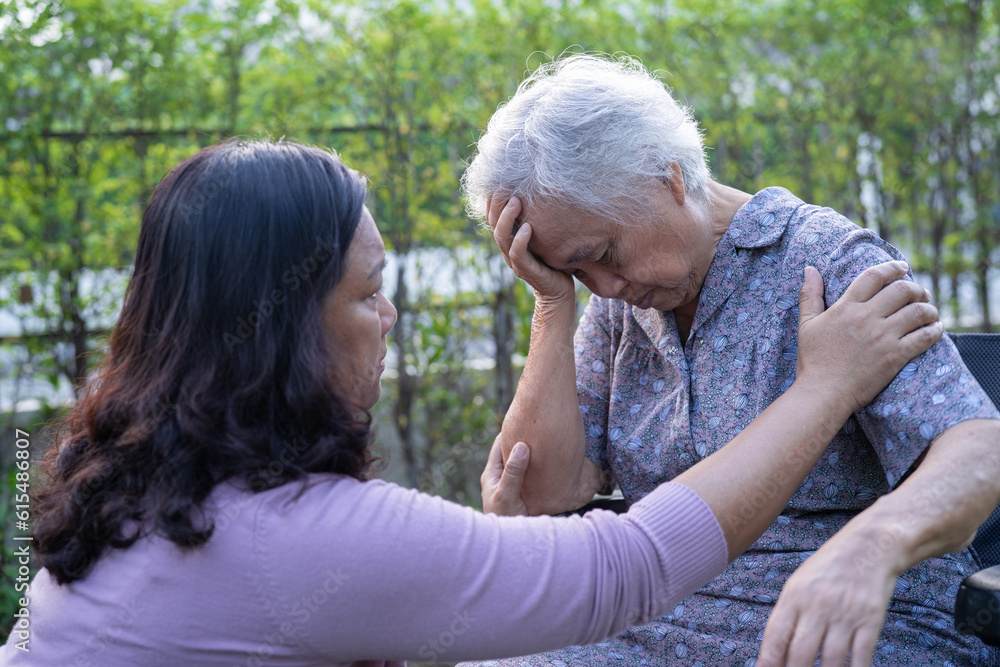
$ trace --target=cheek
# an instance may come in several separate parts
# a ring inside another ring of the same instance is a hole
[[[366,351],[366,358],[373,355],[377,358],[380,352],[384,333],[384,320],[377,309],[371,307],[366,314],[364,325],[365,338],[363,346]]]
[[[381,324],[377,313],[369,304],[361,303],[338,321],[340,335],[334,338],[341,348],[341,352],[346,356],[345,361],[352,364],[365,364],[379,347],[381,339]]]
[[[646,284],[650,284],[658,286],[662,288],[672,290],[684,288],[690,283],[691,274],[690,267],[686,264],[675,262],[669,264],[665,264],[657,271],[653,274],[645,276],[647,280]]]

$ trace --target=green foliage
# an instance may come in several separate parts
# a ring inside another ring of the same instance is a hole
[[[429,292],[431,268],[414,269],[411,259],[436,246],[491,254],[491,243],[464,214],[457,183],[477,138],[496,107],[509,98],[527,71],[568,51],[625,52],[639,57],[693,108],[702,123],[716,180],[749,191],[781,184],[814,203],[832,206],[899,245],[931,280],[938,302],[949,302],[958,279],[976,283],[987,329],[989,292],[1000,245],[1000,5],[997,0],[928,0],[867,3],[856,0],[601,3],[591,0],[515,1],[317,0],[55,0],[0,0],[0,307],[21,319],[25,336],[4,342],[2,376],[45,376],[55,385],[78,384],[100,355],[100,336],[111,324],[133,256],[142,210],[154,185],[172,166],[207,144],[232,135],[285,137],[331,147],[370,178],[370,207],[401,269],[392,277],[400,319],[392,341],[400,363],[396,391],[387,392],[384,432],[400,435],[410,483],[476,504],[479,468],[509,398],[511,375],[528,343],[531,292],[504,272],[479,266],[480,289],[444,297]],[[470,362],[487,356],[473,341],[490,341],[498,351],[493,369],[469,371]],[[443,475],[443,461],[468,462]]]
[[[479,504],[478,479],[494,437],[500,425],[496,416],[496,401],[489,373],[469,368],[468,362],[476,352],[470,349],[490,337],[492,312],[480,293],[463,293],[450,298],[429,295],[417,306],[420,313],[416,325],[418,359],[412,359],[421,366],[419,387],[415,393],[418,403],[416,425],[426,439],[419,479],[420,488],[466,503]]]
[[[633,53],[662,74],[678,96],[690,102],[704,125],[716,179],[750,191],[775,183],[843,211],[905,247],[935,280],[946,272],[989,272],[998,238],[997,75],[998,10],[995,0],[859,3],[855,0],[768,3],[695,0],[616,6],[582,0],[542,3],[523,0],[421,3],[414,0],[332,3],[315,0],[231,0],[223,4],[185,1],[6,0],[0,4],[0,121],[0,236],[3,273],[36,292],[29,314],[44,324],[45,346],[61,340],[73,351],[45,362],[73,384],[85,377],[92,336],[114,306],[94,309],[87,271],[130,265],[142,208],[153,186],[169,167],[201,146],[232,134],[284,136],[332,147],[371,178],[372,207],[391,249],[405,256],[416,248],[483,243],[463,213],[456,185],[474,142],[494,109],[510,95],[527,70],[570,50]],[[875,204],[860,197],[866,180],[875,185]],[[20,296],[8,289],[0,305],[9,306]]]

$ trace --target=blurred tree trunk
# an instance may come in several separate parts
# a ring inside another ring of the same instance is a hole
[[[225,64],[228,68],[227,91],[228,112],[226,116],[227,122],[227,135],[232,136],[237,133],[239,110],[239,101],[241,86],[241,62],[245,46],[234,37],[225,42],[224,53]]]
[[[790,129],[797,140],[797,152],[799,167],[799,175],[801,179],[801,191],[799,195],[802,200],[808,203],[815,203],[813,184],[813,163],[810,148],[811,131],[814,119],[810,118],[799,127]]]
[[[947,270],[947,277],[948,293],[941,295],[939,305],[942,313],[946,305],[951,310],[954,321],[957,327],[959,325],[961,316],[961,308],[959,296],[960,273],[956,270]]]
[[[494,295],[493,312],[493,330],[495,345],[495,369],[497,400],[497,412],[501,423],[512,401],[514,393],[513,365],[512,356],[514,349],[514,333],[512,311],[514,307],[513,286],[512,282],[501,277]]]
[[[989,275],[991,254],[1000,239],[994,207],[989,204],[989,191],[998,185],[996,170],[989,170],[979,157],[981,137],[988,134],[971,105],[980,103],[980,87],[977,80],[977,71],[989,71],[995,69],[997,62],[995,51],[981,49],[981,37],[983,0],[968,0],[964,5],[965,14],[962,28],[965,53],[962,59],[962,69],[967,97],[963,106],[960,125],[963,137],[967,187],[971,188],[974,211],[972,237],[975,247],[974,273],[976,289],[982,317],[980,328],[982,332],[992,332]],[[995,150],[986,158],[998,167]],[[992,82],[987,81],[986,91],[992,92]],[[994,180],[992,184],[986,183],[987,179]]]

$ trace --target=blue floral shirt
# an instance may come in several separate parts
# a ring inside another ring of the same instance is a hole
[[[816,266],[824,278],[827,304],[834,303],[865,268],[903,256],[870,230],[860,228],[831,209],[806,204],[781,187],[762,190],[739,210],[721,241],[706,278],[688,341],[681,343],[672,312],[640,310],[621,301],[592,297],[575,336],[578,392],[587,436],[587,455],[615,479],[630,503],[725,445],[793,383],[797,363],[798,292],[806,265]],[[953,344],[946,338],[909,364],[871,404],[850,418],[791,499],[785,511],[754,546],[727,571],[658,624],[632,629],[604,650],[633,651],[636,657],[669,657],[674,663],[741,664],[755,656],[770,607],[791,571],[849,520],[899,483],[937,435],[964,419],[1000,419],[1000,415],[961,361]],[[983,644],[955,633],[950,615],[959,579],[978,568],[971,554],[965,552],[925,561],[900,577],[876,656],[897,665],[911,652],[927,664],[983,657]]]

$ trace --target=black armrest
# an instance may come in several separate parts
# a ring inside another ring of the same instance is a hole
[[[975,635],[991,646],[1000,646],[1000,564],[1000,516],[1000,508],[997,508],[978,531],[972,547],[987,568],[964,579],[957,594],[955,609],[955,627],[962,634]],[[950,334],[965,364],[994,403],[1000,407],[1000,335],[996,334]]]
[[[980,571],[965,578],[959,588],[956,599],[955,614],[955,627],[962,634],[975,635],[991,646],[1000,647],[1000,564]]]
[[[965,333],[963,334],[949,334],[956,346],[965,364],[994,404],[1000,407],[1000,334]],[[998,507],[977,531],[977,535],[971,546],[985,567],[989,567],[1000,564],[1000,507]]]
[[[620,514],[626,512],[628,508],[627,504],[620,489],[616,488],[612,494],[608,496],[595,495],[590,503],[574,511],[565,513],[565,515],[577,514],[582,515],[594,509],[600,509],[609,510]]]

